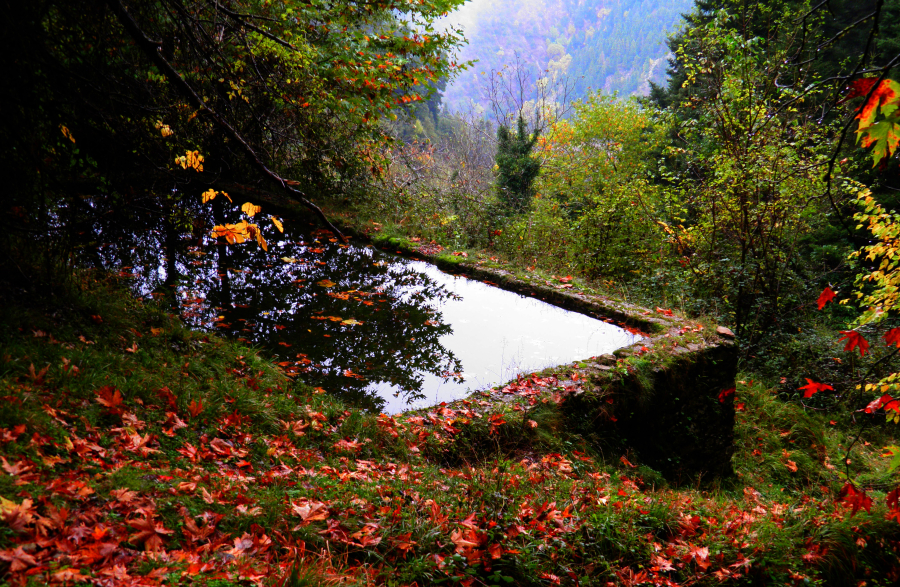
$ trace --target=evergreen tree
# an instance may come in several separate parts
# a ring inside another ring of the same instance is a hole
[[[540,163],[531,153],[539,135],[538,131],[531,133],[527,132],[526,123],[521,113],[518,118],[516,131],[514,135],[507,126],[501,125],[498,130],[498,143],[496,161],[498,168],[498,176],[497,185],[499,196],[506,208],[513,212],[521,212],[527,207],[533,195],[533,183],[540,170]]]

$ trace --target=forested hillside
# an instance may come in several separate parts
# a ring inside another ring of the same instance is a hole
[[[667,48],[665,44],[666,34],[677,30],[682,13],[691,11],[690,0],[600,0],[475,0],[447,19],[463,26],[469,43],[458,55],[464,61],[477,60],[475,66],[458,78],[446,91],[444,101],[452,109],[459,109],[471,101],[482,102],[482,72],[487,74],[512,62],[516,53],[529,65],[534,76],[543,71],[572,78],[577,96],[582,96],[590,89],[623,94],[646,94],[649,88],[648,80],[659,82],[665,78]]]

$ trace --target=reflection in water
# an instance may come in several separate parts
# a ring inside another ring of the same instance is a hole
[[[258,222],[270,246],[267,253],[255,244],[219,245],[201,236],[212,224],[212,212],[202,207],[179,221],[177,213],[157,226],[138,228],[118,214],[93,228],[98,245],[86,248],[88,263],[118,271],[125,267],[135,275],[133,287],[136,295],[170,299],[190,327],[220,331],[267,349],[287,372],[371,411],[396,412],[414,405],[453,400],[471,389],[505,381],[521,370],[531,370],[609,352],[633,342],[633,337],[615,326],[476,282],[446,275],[430,265],[387,255],[368,246],[338,244],[329,233],[286,219],[283,235],[268,221]]]

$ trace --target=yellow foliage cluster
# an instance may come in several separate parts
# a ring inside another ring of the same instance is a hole
[[[158,120],[155,125],[156,129],[160,130],[162,137],[166,138],[173,135],[174,133],[169,126],[165,124],[160,120]]]
[[[224,237],[229,244],[239,244],[251,240],[255,240],[263,249],[267,251],[267,242],[263,237],[257,225],[248,223],[245,219],[239,223],[235,224],[216,225],[210,234],[211,237],[216,238]]]
[[[225,191],[219,192],[213,189],[209,189],[202,194],[202,199],[203,203],[207,203],[213,200],[216,196],[220,194],[226,198],[231,202],[233,201]]]
[[[196,150],[194,151],[187,151],[185,155],[176,158],[175,163],[179,165],[184,169],[191,168],[198,172],[203,172],[203,165],[204,157]]]

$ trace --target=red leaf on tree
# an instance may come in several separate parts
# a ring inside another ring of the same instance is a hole
[[[878,80],[875,78],[861,78],[850,83],[847,95],[837,104],[841,104],[854,98],[867,95]]]
[[[827,303],[835,298],[836,294],[830,287],[826,287],[821,293],[817,301],[819,311],[822,310]]]
[[[900,524],[900,486],[888,493],[886,501],[889,509],[887,519],[895,519]]]
[[[864,411],[867,413],[873,413],[884,406],[885,411],[900,411],[900,401],[885,393],[884,395],[868,404]]]
[[[861,334],[854,330],[849,331],[839,331],[842,335],[838,342],[845,340],[847,341],[843,351],[851,351],[858,346],[861,356],[864,356],[868,350],[869,346],[868,342]]]
[[[897,347],[900,348],[900,328],[893,328],[886,333],[883,337],[887,345],[896,344]]]
[[[799,390],[804,391],[803,397],[808,398],[817,393],[821,391],[830,390],[835,389],[831,386],[826,384],[815,382],[806,377],[807,385],[800,387]]]
[[[860,509],[864,509],[869,512],[872,505],[872,500],[864,492],[859,490],[850,482],[844,485],[839,494],[838,501],[842,501],[848,506],[852,508],[851,512],[851,516],[855,515]]]
[[[868,127],[873,123],[878,107],[884,104],[888,104],[897,100],[898,96],[895,87],[891,80],[885,79],[877,86],[869,98],[862,107],[856,118],[860,121],[859,124],[860,129]],[[869,91],[873,84],[869,83]],[[867,90],[864,94],[868,94]]]

